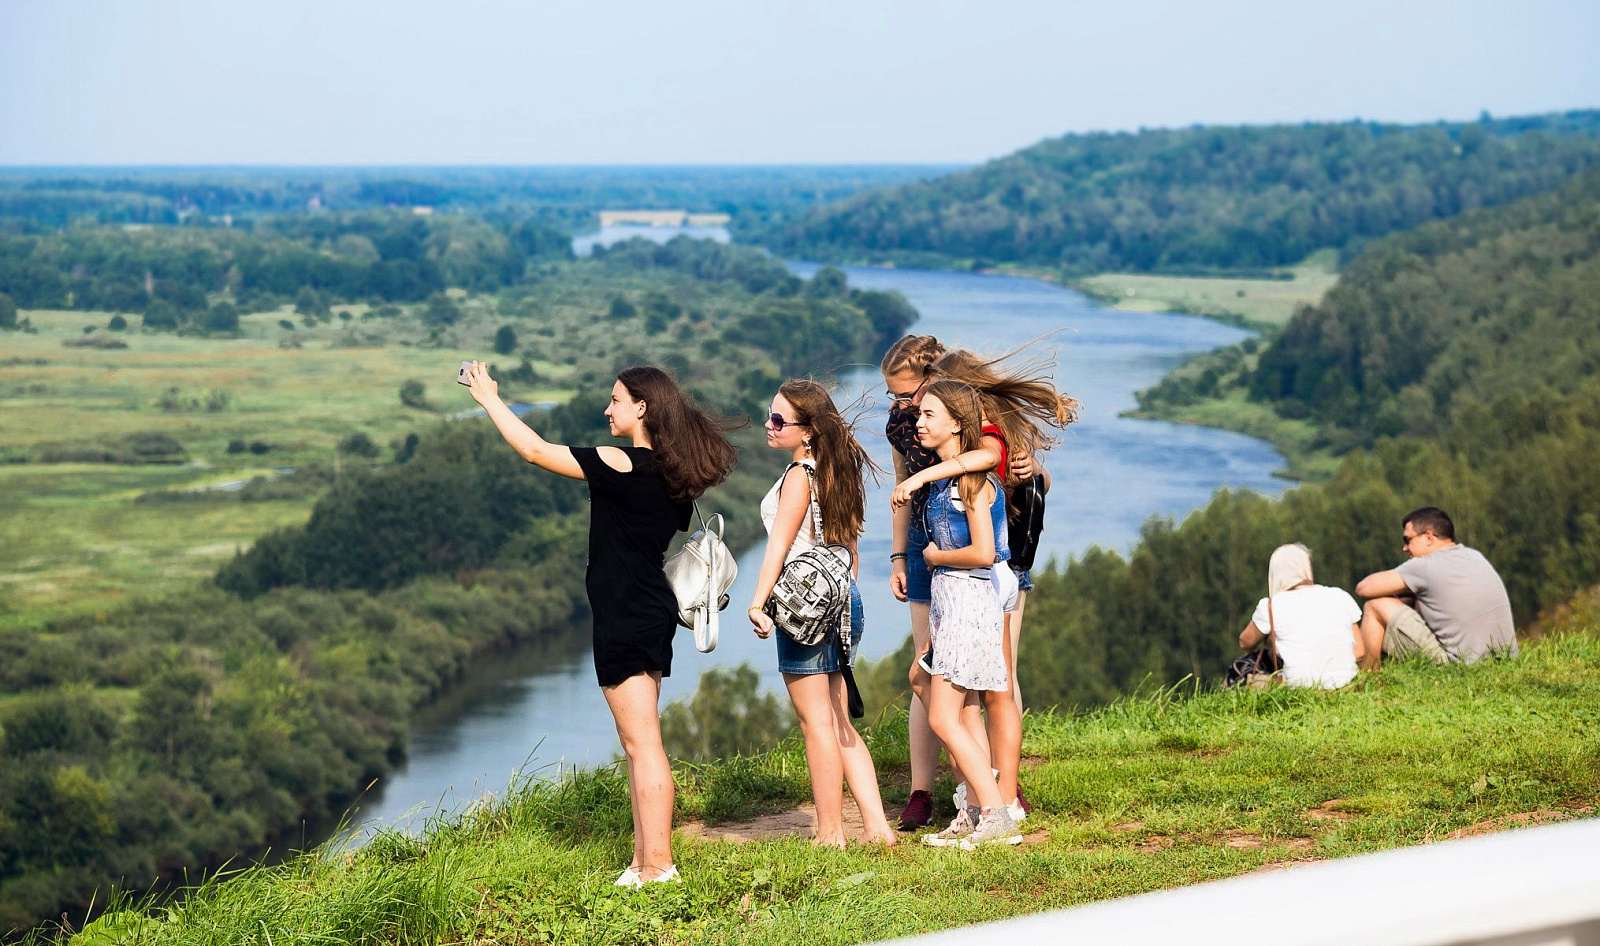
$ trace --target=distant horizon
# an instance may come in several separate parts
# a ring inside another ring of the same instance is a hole
[[[1462,125],[1478,122],[1488,110],[1479,110],[1478,114],[1465,118],[1446,117],[1416,121],[1396,121],[1358,117],[1345,119],[1286,121],[1196,123],[1142,126],[1131,129],[1104,128],[1068,131],[1043,137],[998,156],[978,161],[923,160],[917,161],[854,161],[690,162],[609,162],[469,163],[434,162],[360,163],[194,163],[172,162],[134,163],[0,164],[0,172],[49,170],[56,171],[126,170],[131,171],[325,171],[576,170],[653,170],[835,168],[966,168],[997,160],[1047,141],[1062,138],[1210,128],[1258,128],[1317,125],[1357,125],[1403,127]],[[1490,121],[1495,121],[1600,112],[1599,104],[1531,112],[1488,114]]]

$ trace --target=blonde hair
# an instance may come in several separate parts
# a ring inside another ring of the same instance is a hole
[[[945,347],[932,335],[907,335],[889,347],[880,364],[880,370],[885,376],[911,371],[926,377],[931,371],[936,360],[946,353]]]
[[[1010,450],[1022,449],[1035,454],[1054,445],[1057,438],[1045,433],[1042,427],[1064,428],[1077,420],[1080,403],[1076,399],[1058,392],[1047,376],[1047,364],[1039,361],[1028,362],[1011,371],[1001,370],[1000,365],[1024,349],[1020,348],[996,358],[986,359],[966,349],[949,350],[934,362],[933,369],[937,374],[965,383],[977,391],[984,416],[998,425]]]
[[[982,408],[978,392],[971,386],[963,382],[946,378],[933,381],[924,395],[936,397],[959,427],[958,440],[962,454],[981,448]],[[980,492],[987,482],[988,474],[982,470],[960,474],[958,485],[960,497],[969,508],[975,508]]]

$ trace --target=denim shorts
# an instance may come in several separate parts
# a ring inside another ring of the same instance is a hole
[[[777,640],[779,671],[788,674],[812,674],[838,672],[844,670],[837,638],[833,637],[815,645],[807,646],[796,643],[781,630],[777,630],[774,635]],[[850,650],[853,655],[858,648],[864,629],[864,610],[861,597],[853,580],[850,591],[850,612],[851,622]]]
[[[908,548],[906,563],[906,589],[908,601],[927,604],[931,601],[932,575],[925,562],[923,552],[926,542]]]
[[[1014,570],[1018,581],[1020,591],[1025,592],[1033,590],[1033,585],[1029,570]]]

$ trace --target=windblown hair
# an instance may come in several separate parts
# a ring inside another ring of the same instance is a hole
[[[1038,361],[1028,362],[1012,370],[1003,370],[1002,363],[1024,350],[1020,348],[996,358],[988,360],[966,349],[950,349],[933,363],[937,375],[964,382],[977,390],[984,417],[999,426],[1009,449],[1036,454],[1054,445],[1056,438],[1045,431],[1046,427],[1063,429],[1078,419],[1079,401],[1058,392],[1047,376],[1048,364]]]
[[[945,353],[945,347],[932,335],[908,335],[891,345],[885,354],[880,365],[881,371],[885,376],[913,370],[926,378],[932,371],[934,362]]]
[[[659,468],[672,499],[680,502],[695,501],[709,489],[725,480],[734,466],[736,451],[724,436],[725,432],[741,425],[737,421],[716,417],[703,410],[662,369],[645,366],[625,369],[617,377],[633,399],[646,405],[643,421]]]
[[[928,396],[936,397],[960,428],[957,436],[961,454],[981,448],[982,408],[978,392],[971,386],[963,382],[947,378],[932,381],[924,396],[924,407]],[[987,473],[982,471],[963,473],[958,480],[959,495],[968,508],[975,508],[979,494],[987,481]]]
[[[843,417],[825,387],[814,380],[788,380],[780,386],[779,392],[793,408],[799,422],[809,428],[811,452],[816,462],[816,486],[824,527],[823,542],[852,546],[863,531],[865,519],[865,492],[863,478],[867,469],[878,470],[855,436],[852,425]]]

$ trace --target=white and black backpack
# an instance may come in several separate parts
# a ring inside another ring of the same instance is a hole
[[[847,546],[822,544],[824,533],[819,504],[816,497],[814,472],[810,465],[797,462],[790,465],[804,468],[811,483],[809,508],[817,544],[794,558],[784,566],[768,600],[767,609],[779,629],[798,644],[812,647],[836,634],[848,655],[850,590],[853,555]]]

